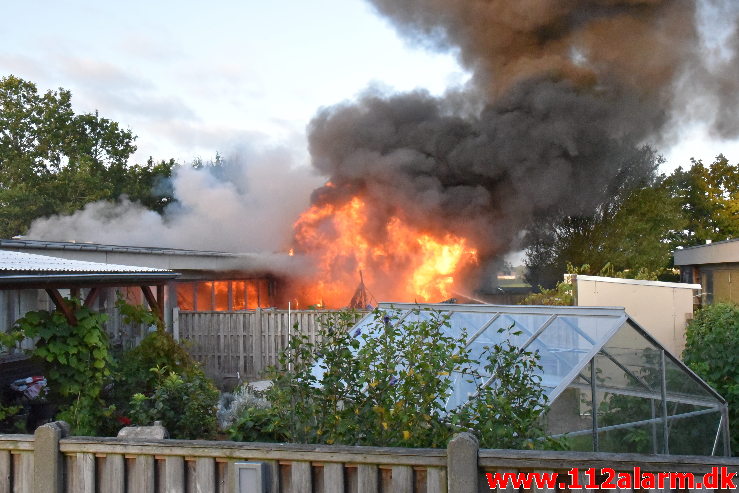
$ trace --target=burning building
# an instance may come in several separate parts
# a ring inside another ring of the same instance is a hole
[[[280,278],[260,265],[258,259],[247,254],[237,254],[222,252],[79,243],[30,240],[0,240],[0,249],[39,254],[71,260],[79,260],[110,264],[131,265],[171,270],[180,274],[179,278],[170,280],[165,291],[165,318],[170,319],[172,308],[176,307],[183,311],[215,311],[242,310],[271,307],[281,305],[283,301],[280,297]],[[123,293],[133,302],[142,303],[137,290]],[[115,301],[115,293],[111,293],[112,301]]]

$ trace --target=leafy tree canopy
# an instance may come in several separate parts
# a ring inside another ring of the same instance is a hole
[[[730,164],[722,154],[711,165],[706,166],[700,161],[694,161],[689,169],[678,168],[670,176],[656,175],[654,166],[651,176],[644,176],[641,182],[632,182],[623,192],[606,201],[590,215],[562,217],[554,221],[546,220],[533,225],[528,235],[526,264],[529,270],[527,279],[532,285],[550,288],[560,281],[568,263],[588,266],[587,275],[610,270],[629,277],[671,279],[672,252],[678,247],[705,243],[705,240],[722,240],[739,236],[739,166]],[[652,152],[651,158],[656,165],[662,160]]]
[[[92,201],[117,198],[126,194],[131,200],[139,201],[147,207],[161,212],[172,197],[158,196],[152,192],[159,181],[170,176],[175,164],[173,160],[156,163],[150,158],[146,164],[129,165],[128,161],[136,149],[131,131],[120,127],[118,123],[102,117],[97,113],[77,114],[72,110],[70,90],[61,89],[41,94],[33,83],[11,75],[0,79],[0,236],[8,237],[24,233],[34,219],[47,215],[72,212]]]

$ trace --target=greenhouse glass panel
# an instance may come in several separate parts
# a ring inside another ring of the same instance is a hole
[[[546,419],[547,429],[552,435],[564,434],[581,431],[585,431],[588,441],[584,450],[592,450],[592,419],[591,390],[590,385],[584,382],[580,384],[574,384],[566,388],[555,401],[551,403]]]
[[[616,429],[612,428],[607,428],[599,431],[598,435],[599,451],[603,451],[615,453],[658,453],[661,442],[658,433],[660,429],[660,425],[648,424],[629,424]]]
[[[485,361],[485,348],[502,342],[507,339],[514,345],[521,346],[531,337],[532,333],[520,325],[517,325],[515,320],[508,315],[504,314],[500,314],[479,334],[479,329],[483,328],[485,324],[481,324],[478,329],[474,330],[470,329],[470,336],[474,338],[469,342],[468,347],[469,353],[472,358],[482,361]]]
[[[543,385],[556,388],[575,369],[587,363],[588,357],[609,332],[613,332],[615,325],[619,319],[612,317],[605,317],[601,319],[589,321],[583,317],[564,317],[560,316],[551,321],[529,346],[528,350],[537,350],[541,356],[541,360]]]
[[[691,412],[681,412],[689,410],[686,405],[680,405],[680,413],[672,415],[668,420],[669,448],[669,454],[710,455],[723,454],[723,450],[717,448],[721,438],[721,412],[717,409],[701,409],[697,406],[691,406],[695,409]]]
[[[692,402],[696,401],[716,405],[718,401],[701,383],[679,366],[672,358],[668,356],[665,363],[666,369],[666,381],[667,397],[668,401],[677,401]]]
[[[482,328],[499,316],[498,313],[466,312],[452,312],[450,320],[451,330],[450,334],[459,337],[465,332],[468,340],[473,337]]]
[[[603,347],[602,353],[609,355],[626,370],[628,374],[636,379],[640,385],[634,385],[635,389],[643,388],[660,394],[661,400],[661,384],[662,380],[660,363],[661,357],[661,350],[629,324],[624,324],[607,342]]]

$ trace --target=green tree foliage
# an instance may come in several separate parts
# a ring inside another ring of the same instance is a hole
[[[739,306],[721,303],[702,308],[688,325],[686,333],[686,347],[683,354],[684,362],[727,400],[729,409],[729,423],[731,427],[732,450],[739,450]]]
[[[107,199],[116,199],[122,195],[160,212],[172,198],[165,194],[152,192],[164,178],[169,177],[175,164],[173,160],[156,163],[151,159],[145,165],[129,165],[128,160],[136,149],[132,133],[112,121],[95,114],[75,114],[71,105],[71,93],[63,89],[40,94],[34,84],[11,75],[0,79],[0,236],[7,237],[24,233],[33,219],[53,214],[73,212],[89,202]]]
[[[683,246],[702,244],[707,240],[719,241],[739,236],[739,166],[730,164],[723,155],[719,155],[712,164],[706,166],[700,161],[693,160],[690,168],[686,170],[679,168],[669,177],[668,184],[674,197],[679,201],[681,211],[687,223],[676,239]]]
[[[481,382],[488,380],[477,373],[478,361],[471,358],[465,347],[464,337],[458,339],[448,335],[448,318],[432,312],[423,320],[399,323],[397,319],[377,310],[373,323],[351,334],[351,316],[329,320],[324,326],[318,343],[312,345],[305,337],[295,336],[279,359],[283,371],[272,370],[273,385],[264,395],[271,404],[267,407],[252,406],[246,409],[230,431],[232,439],[413,447],[444,447],[454,433],[464,430],[477,434],[483,447],[522,448],[546,445],[539,420],[545,410],[545,399],[536,371],[539,367],[538,353],[524,352],[506,342],[489,347],[482,361],[487,373],[495,376],[493,384],[483,388]],[[465,406],[446,410],[445,402],[453,390],[452,376],[463,375],[480,393],[478,399]],[[314,363],[321,371],[316,373]]]
[[[677,168],[670,176],[654,176],[641,182],[632,182],[634,186],[588,216],[566,216],[556,221],[533,225],[528,236],[526,264],[528,268],[527,280],[533,285],[551,288],[561,279],[567,264],[588,265],[590,270],[582,273],[593,274],[610,269],[630,277],[647,278],[655,276],[663,280],[672,280],[672,253],[677,247],[701,244],[708,240],[724,240],[739,235],[739,168],[721,155],[709,166],[705,166],[699,161],[694,161],[690,169]]]

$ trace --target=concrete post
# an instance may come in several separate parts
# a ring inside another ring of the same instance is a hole
[[[479,443],[476,437],[470,433],[465,432],[456,435],[449,443],[447,449],[447,465],[448,493],[478,493],[478,482],[479,478],[478,463],[478,459]]]
[[[64,488],[63,473],[63,458],[59,448],[59,440],[69,434],[69,425],[64,422],[53,422],[41,426],[36,429],[34,436],[34,466],[33,491],[47,493],[63,493]]]

